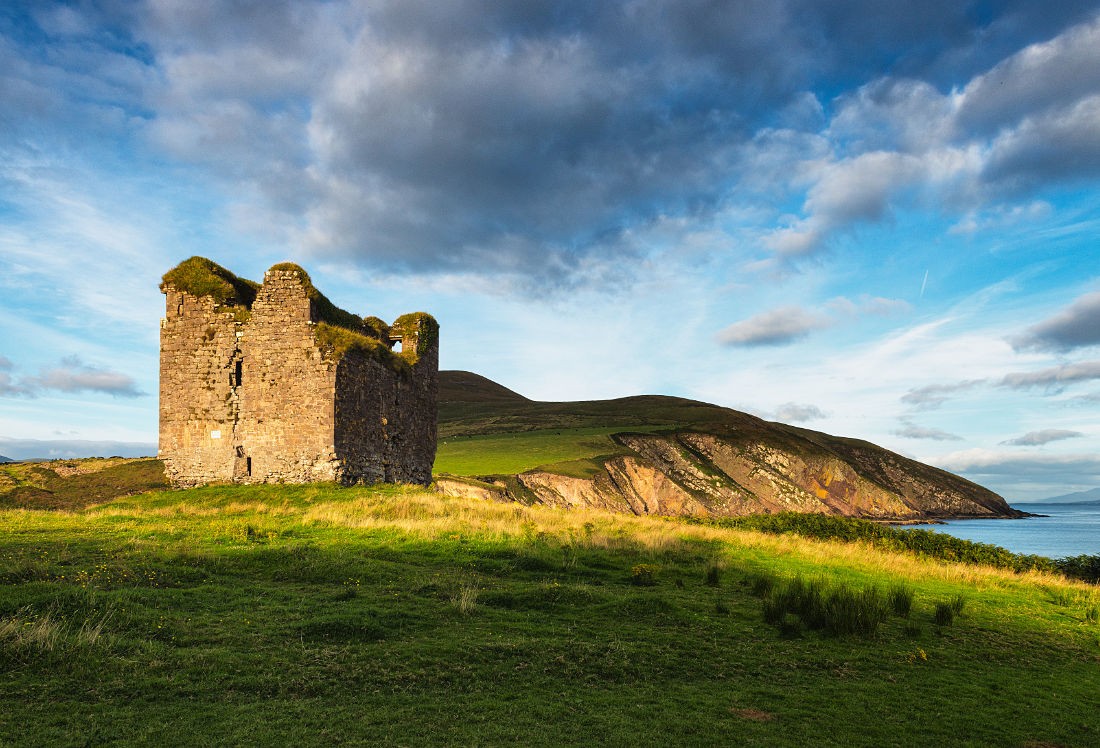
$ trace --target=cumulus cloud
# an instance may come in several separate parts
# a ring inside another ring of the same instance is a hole
[[[1021,446],[1040,446],[1051,442],[1074,438],[1083,437],[1083,433],[1078,431],[1059,429],[1044,429],[1035,431],[1029,432],[1021,436],[1001,442],[1002,445]]]
[[[1001,382],[1002,386],[1018,389],[1037,387],[1058,388],[1069,384],[1096,379],[1100,379],[1100,361],[1087,361],[1062,365],[1032,372],[1014,373],[1006,375]]]
[[[718,333],[717,338],[720,343],[731,346],[749,347],[785,345],[806,337],[814,331],[828,327],[833,323],[828,318],[797,306],[784,306],[752,317],[729,326]]]
[[[811,404],[802,404],[790,402],[778,406],[774,414],[775,420],[786,423],[799,423],[826,418],[828,414],[816,406]]]
[[[76,356],[64,358],[57,366],[40,370],[38,376],[27,376],[15,381],[10,374],[13,365],[8,359],[0,357],[0,395],[14,396],[18,395],[34,397],[47,392],[79,393],[88,392],[107,394],[115,397],[134,398],[144,395],[131,377],[121,373],[85,364]]]
[[[894,434],[903,438],[912,439],[942,441],[960,441],[963,437],[938,429],[919,426],[906,419],[902,419],[902,427],[892,432]]]
[[[939,407],[953,395],[974,388],[986,380],[976,379],[947,384],[933,384],[912,389],[900,398],[902,402],[923,410],[931,410]]]
[[[1100,344],[1100,290],[1080,296],[1067,308],[1055,315],[1031,327],[1012,342],[1017,349],[1027,349],[1061,351],[1067,351],[1077,348]]]

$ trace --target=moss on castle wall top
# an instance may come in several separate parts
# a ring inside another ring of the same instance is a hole
[[[196,297],[211,297],[217,305],[227,305],[250,308],[255,299],[260,284],[237,276],[227,269],[204,257],[192,256],[163,275],[161,287],[162,293],[168,285]]]
[[[330,349],[337,360],[341,359],[348,353],[354,351],[380,362],[399,373],[406,373],[410,371],[408,363],[401,357],[391,351],[388,344],[358,332],[324,322],[319,322],[314,329],[315,338],[321,347]]]

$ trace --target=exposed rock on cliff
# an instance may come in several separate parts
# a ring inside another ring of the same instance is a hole
[[[747,414],[694,401],[653,396],[581,403],[536,403],[468,372],[440,372],[441,389],[460,399],[440,401],[440,434],[496,434],[542,430],[624,425],[622,432],[611,434],[615,454],[593,455],[582,474],[548,465],[507,476],[449,477],[438,482],[444,492],[567,507],[594,507],[637,514],[735,516],[759,513],[812,512],[877,519],[920,520],[967,517],[1021,517],[996,493],[950,473],[912,460],[871,444],[766,421]],[[462,387],[446,384],[452,376]]]

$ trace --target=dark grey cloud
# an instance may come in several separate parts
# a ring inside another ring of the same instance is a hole
[[[785,345],[806,337],[813,332],[830,326],[833,322],[826,317],[796,306],[786,306],[769,311],[730,325],[717,334],[717,340],[724,345],[743,347],[751,347]]]
[[[10,373],[14,366],[9,360],[0,356],[0,396],[26,396],[33,397],[50,392],[76,393],[89,392],[108,394],[115,397],[134,398],[145,395],[137,386],[132,378],[122,373],[84,364],[78,357],[65,357],[57,366],[41,369],[37,376],[25,376],[16,380]]]
[[[43,459],[66,459],[88,457],[106,457],[111,456],[132,457],[155,456],[158,448],[155,443],[65,439],[51,440],[18,439],[0,436],[0,453],[14,460]]]
[[[802,404],[791,402],[780,405],[774,413],[775,420],[786,423],[799,423],[826,418],[828,414],[816,406],[811,404]]]
[[[1062,365],[1032,372],[1015,373],[1006,375],[1001,382],[1002,386],[1018,389],[1034,387],[1045,387],[1051,389],[1057,389],[1076,382],[1100,379],[1100,361],[1087,361]]]
[[[892,432],[894,434],[903,438],[912,439],[943,441],[960,441],[963,437],[938,429],[919,426],[906,419],[902,419],[902,427]]]
[[[1045,429],[1029,432],[1021,436],[1001,442],[1002,445],[1021,446],[1040,446],[1052,442],[1081,437],[1085,436],[1082,432],[1062,429]]]
[[[1076,348],[1100,344],[1100,290],[1079,297],[1067,308],[1055,315],[1031,327],[1018,338],[1012,341],[1017,350],[1026,349],[1062,351],[1068,351]]]
[[[939,407],[951,397],[957,393],[971,389],[983,383],[986,380],[968,380],[949,384],[934,384],[912,389],[900,398],[902,402],[923,410],[931,410]]]

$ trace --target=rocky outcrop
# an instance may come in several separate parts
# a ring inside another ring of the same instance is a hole
[[[747,436],[734,429],[723,435],[686,430],[669,434],[618,434],[613,438],[632,454],[605,459],[601,471],[591,477],[574,477],[538,469],[496,482],[491,491],[485,485],[440,478],[436,487],[448,494],[530,502],[565,508],[589,507],[642,515],[701,516],[739,516],[761,513],[796,512],[821,513],[874,519],[915,521],[951,517],[1021,517],[998,495],[964,479],[871,445],[783,427],[772,439],[758,430]]]

